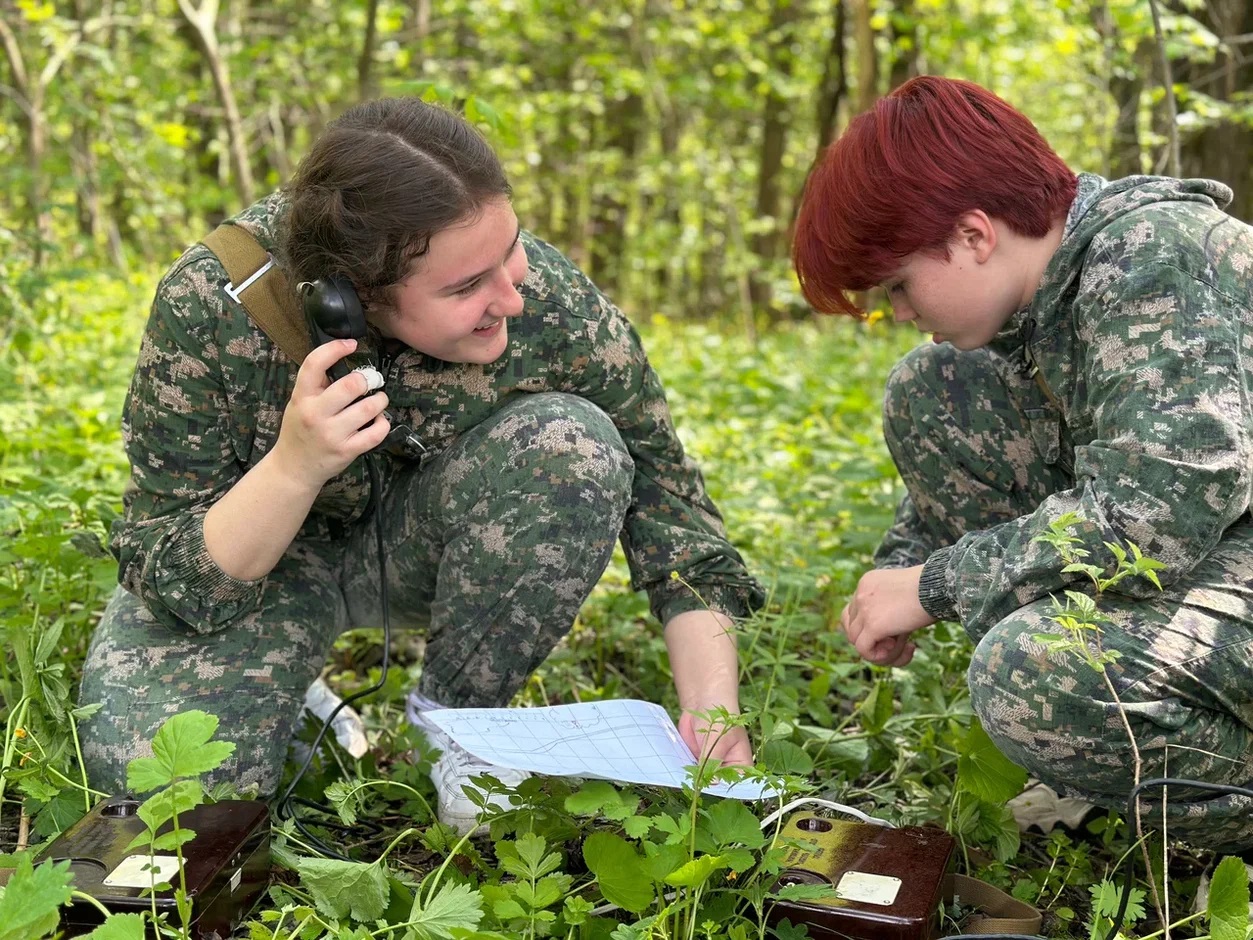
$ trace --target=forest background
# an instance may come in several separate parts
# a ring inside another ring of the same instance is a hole
[[[118,434],[121,405],[155,280],[186,244],[287,179],[312,137],[345,106],[374,95],[415,93],[465,111],[503,155],[522,224],[570,255],[640,326],[689,448],[701,463],[736,543],[773,592],[744,649],[745,702],[765,765],[805,776],[898,822],[941,822],[962,839],[964,864],[1047,910],[1046,933],[1081,935],[1094,926],[1103,900],[1095,894],[1129,842],[1116,813],[1077,830],[1019,835],[993,782],[953,784],[993,759],[972,727],[963,683],[966,638],[940,624],[910,670],[866,669],[838,637],[837,614],[891,515],[900,486],[879,436],[878,398],[888,367],[918,336],[913,331],[815,318],[800,296],[788,260],[789,230],[806,171],[823,146],[855,115],[912,75],[927,73],[974,79],[1025,111],[1072,167],[1115,177],[1143,171],[1219,178],[1235,190],[1234,216],[1253,220],[1253,0],[1161,0],[1155,13],[1148,0],[640,0],[587,5],[570,0],[274,0],[0,0],[0,376],[0,621],[5,653],[0,672],[0,850],[42,843],[84,812],[73,733],[76,684],[88,638],[117,575],[105,547],[127,472]],[[625,695],[672,703],[663,648],[618,558],[564,645],[519,698],[527,704]],[[397,765],[408,746],[394,703],[417,667],[408,663],[365,714],[376,748],[365,770],[336,755],[316,764],[311,789]],[[359,630],[340,643],[328,677],[343,692],[377,678],[378,634]],[[1184,852],[1171,890],[1189,896],[1210,859]],[[333,904],[302,880],[274,908],[300,911],[300,889],[324,919]],[[427,836],[397,867],[422,872],[447,849]],[[368,809],[402,827],[422,813],[381,796]],[[517,925],[488,891],[483,925],[513,936]],[[486,892],[495,869],[487,865],[458,877]],[[592,930],[558,902],[558,926]]]

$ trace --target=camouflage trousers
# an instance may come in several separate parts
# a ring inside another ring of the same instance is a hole
[[[424,628],[428,636],[419,692],[448,706],[504,706],[571,627],[577,612],[608,564],[631,498],[634,463],[608,415],[580,397],[548,393],[519,396],[422,466],[384,460],[384,491],[378,507],[383,522],[391,625]],[[273,794],[306,690],[320,674],[334,639],[348,627],[381,625],[380,588],[374,521],[366,518],[337,541],[296,540],[269,575],[258,607],[221,632],[205,635],[176,633],[156,620],[140,601],[120,587],[113,595],[88,651],[80,701],[105,705],[84,725],[84,757],[93,787],[123,793],[127,761],[151,754],[151,736],[171,714],[198,708],[220,717],[217,738],[236,743],[236,751],[215,777]]]
[[[1130,726],[1143,763],[1140,779],[1172,777],[1245,787],[1253,786],[1253,523],[1246,513],[1191,573],[1145,601],[1107,593],[1100,606],[1112,621],[1102,625],[1102,646],[1121,655],[1106,672],[1118,696],[1112,696],[1103,676],[1072,653],[1049,653],[1032,635],[1058,632],[1049,596],[1033,601],[977,636],[968,676],[974,709],[994,742],[1009,758],[1058,791],[1122,810],[1134,782],[1132,749],[1124,721]],[[885,397],[885,436],[909,495],[877,558],[885,567],[923,562],[928,551],[954,543],[961,535],[1032,513],[1048,495],[1074,486],[1064,426],[1033,380],[987,350],[962,352],[946,344],[917,347],[908,358],[910,369],[895,369]],[[1253,799],[1178,786],[1169,788],[1163,824],[1167,834],[1209,848],[1246,851],[1253,847]],[[1147,793],[1141,811],[1147,825],[1163,826],[1161,790]]]

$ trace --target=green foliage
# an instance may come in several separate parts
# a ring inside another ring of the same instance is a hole
[[[106,918],[103,923],[85,935],[85,940],[144,940],[146,935],[144,917],[138,914],[115,914]]]
[[[1066,600],[1064,604],[1053,597],[1053,620],[1064,632],[1037,634],[1032,638],[1044,644],[1049,652],[1074,652],[1096,671],[1104,673],[1106,666],[1119,658],[1117,650],[1103,650],[1100,645],[1100,624],[1109,620],[1098,607],[1103,593],[1128,577],[1144,577],[1160,590],[1162,586],[1155,572],[1166,567],[1163,563],[1143,555],[1137,544],[1128,543],[1127,549],[1110,542],[1103,542],[1114,558],[1113,571],[1108,573],[1108,567],[1084,561],[1092,553],[1080,547],[1084,540],[1073,531],[1082,525],[1091,530],[1082,514],[1067,512],[1050,521],[1047,530],[1032,540],[1053,546],[1063,561],[1063,574],[1080,574],[1092,585],[1093,594],[1072,590],[1065,591]]]
[[[404,936],[405,940],[453,940],[461,930],[472,931],[477,927],[483,916],[482,905],[482,896],[467,885],[443,883],[431,898],[423,900],[420,895],[415,901],[408,919],[408,930]]]
[[[1108,879],[1104,879],[1098,884],[1091,885],[1089,889],[1092,899],[1093,916],[1090,927],[1090,940],[1100,940],[1109,934],[1113,919],[1120,907],[1124,891],[1123,887]],[[1145,917],[1144,902],[1147,894],[1144,890],[1132,887],[1120,930],[1124,931]]]
[[[134,792],[141,793],[173,783],[181,778],[196,777],[220,765],[235,749],[234,743],[210,741],[218,726],[217,717],[198,710],[191,710],[172,717],[161,726],[152,743],[154,758],[136,758],[129,763],[127,769],[127,784]]]
[[[1245,864],[1238,858],[1228,857],[1223,859],[1216,868],[1211,880],[1205,915],[1209,919],[1211,937],[1215,940],[1246,940],[1250,923],[1250,892],[1249,877]]]
[[[895,507],[900,490],[881,439],[878,390],[889,367],[917,338],[909,333],[829,321],[781,328],[757,338],[658,316],[640,324],[688,449],[701,466],[738,545],[772,590],[769,608],[742,626],[742,696],[758,758],[771,772],[800,775],[861,809],[898,823],[941,823],[962,840],[969,869],[1054,912],[1077,936],[1087,923],[1088,890],[1127,846],[1122,822],[1072,838],[1062,833],[1020,835],[1004,804],[1021,779],[972,720],[964,678],[970,642],[956,625],[937,624],[908,670],[868,669],[838,635],[838,614]],[[402,656],[384,691],[364,704],[374,750],[358,763],[331,749],[318,756],[301,794],[330,800],[345,824],[382,826],[350,849],[368,863],[314,860],[291,825],[276,826],[276,858],[299,875],[284,879],[246,929],[254,940],[536,937],[762,938],[769,891],[786,851],[757,826],[756,808],[677,791],[533,778],[511,795],[511,808],[492,817],[490,842],[470,843],[433,824],[428,759],[397,707],[415,675]],[[16,398],[2,398],[0,518],[14,538],[43,537],[0,563],[0,621],[9,643],[22,645],[0,675],[7,724],[3,785],[33,817],[33,839],[49,839],[97,797],[82,780],[74,728],[93,706],[72,707],[86,642],[114,577],[111,563],[84,550],[100,547],[121,486],[118,412],[150,283],[68,279],[24,289],[39,300],[38,314],[16,328],[27,338],[0,351],[30,401],[53,402],[34,419]],[[638,696],[677,708],[663,643],[618,553],[572,632],[520,693],[523,704]],[[152,756],[132,763],[129,783],[150,795],[143,805],[144,843],[160,853],[194,851],[194,835],[177,819],[205,798],[198,777],[229,753],[211,715],[179,715],[157,733]],[[377,678],[375,635],[361,630],[338,649],[331,679],[338,687],[359,688]],[[105,940],[135,940],[139,922],[111,917],[102,929]],[[820,899],[824,890],[790,885],[783,897]],[[26,499],[26,486],[41,486],[44,499]],[[92,401],[87,417],[72,404]]]
[[[595,832],[584,841],[583,856],[588,868],[597,878],[600,889],[607,901],[638,914],[649,908],[654,898],[653,880],[649,878],[641,861],[639,853],[624,839],[611,833]]]
[[[1009,761],[995,746],[977,719],[972,719],[970,730],[965,739],[958,762],[957,789],[968,792],[983,801],[992,804],[1003,804],[1021,792],[1027,780],[1026,771]]]
[[[59,922],[59,907],[70,900],[72,878],[69,861],[49,862],[34,866],[29,853],[23,853],[18,859],[15,869],[7,885],[0,887],[0,940],[35,940],[52,932]]]
[[[385,868],[379,863],[369,864],[331,859],[304,858],[299,860],[297,867],[302,884],[309,889],[317,908],[329,917],[340,918],[350,917],[358,921],[373,921],[382,915],[387,906],[390,891]]]

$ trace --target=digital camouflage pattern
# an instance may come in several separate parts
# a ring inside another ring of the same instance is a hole
[[[305,689],[319,673],[333,638],[349,626],[381,623],[371,501],[381,500],[393,626],[423,626],[429,634],[421,692],[447,705],[503,705],[566,633],[621,537],[635,586],[646,590],[659,621],[702,606],[741,617],[762,601],[674,430],[662,388],[630,323],[566,257],[523,232],[529,263],[523,315],[510,320],[506,354],[490,365],[445,363],[408,348],[383,356],[374,333],[348,361],[381,365],[392,412],[414,429],[427,453],[381,459],[384,492],[373,495],[362,459],[325,485],[297,539],[270,576],[252,583],[228,577],[207,555],[201,526],[209,507],[274,446],[298,368],[222,291],[228,277],[208,248],[193,246],[159,284],[124,413],[123,436],[133,473],[111,544],[120,564],[120,583],[88,652],[81,701],[106,704],[86,725],[84,753],[96,786],[114,787],[165,717],[199,706],[221,717],[221,735],[239,746],[218,777],[271,792]],[[275,256],[283,199],[275,194],[236,218]],[[677,570],[700,596],[669,575]]]
[[[1213,181],[1134,177],[1114,183],[1084,174],[1059,247],[1034,298],[987,348],[963,353],[946,344],[918,347],[893,370],[885,399],[885,433],[908,492],[875,558],[880,568],[924,564],[920,597],[929,614],[960,621],[977,645],[969,676],[974,705],[992,738],[1007,755],[1054,788],[1114,807],[1123,806],[1132,784],[1132,757],[1120,713],[1101,676],[1072,653],[1049,653],[1032,636],[1053,631],[1050,595],[1087,587],[1078,573],[1063,574],[1055,548],[1032,541],[1063,513],[1078,512],[1087,520],[1075,529],[1090,562],[1114,566],[1106,542],[1133,543],[1164,564],[1161,593],[1145,579],[1125,579],[1102,597],[1102,645],[1122,655],[1108,670],[1144,761],[1142,777],[1174,776],[1242,786],[1253,784],[1253,394],[1253,229],[1221,212],[1231,192]],[[1253,849],[1253,800],[1177,788],[1170,790],[1169,832],[1217,848]]]

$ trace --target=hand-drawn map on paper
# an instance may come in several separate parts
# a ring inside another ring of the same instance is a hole
[[[657,704],[636,700],[612,700],[534,708],[455,708],[426,711],[423,715],[476,757],[495,765],[557,776],[591,777],[631,783],[679,788],[690,782],[686,768],[697,762],[666,712]],[[707,794],[750,800],[770,798],[775,793],[758,782],[740,781],[732,784],[718,783],[704,789]]]

